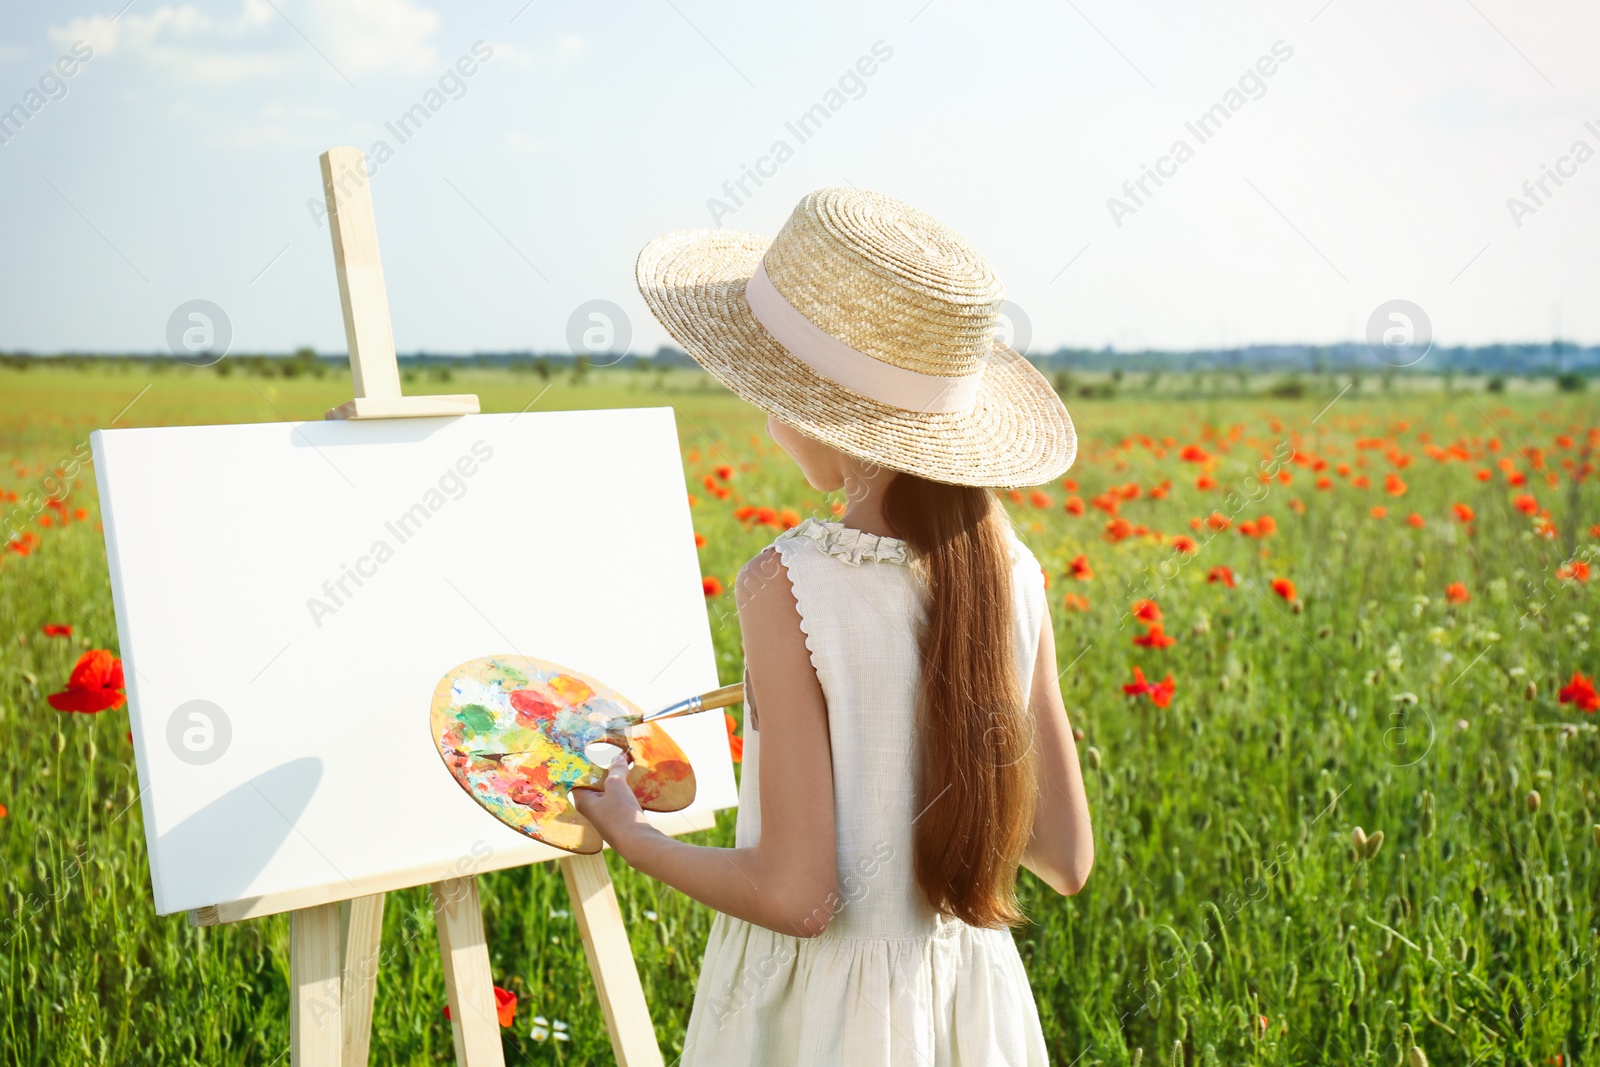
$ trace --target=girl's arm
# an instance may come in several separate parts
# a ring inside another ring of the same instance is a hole
[[[760,832],[757,845],[738,849],[699,846],[676,840],[654,828],[645,818],[625,780],[627,764],[621,756],[606,779],[604,791],[574,790],[572,797],[579,810],[628,864],[717,910],[785,934],[807,938],[823,932],[838,904],[833,781],[826,703],[806,646],[792,585],[775,549],[767,548],[740,571],[735,589],[751,692],[747,696],[747,733],[754,717],[748,714],[759,680]]]
[[[1022,861],[1023,865],[1064,896],[1082,890],[1094,862],[1093,833],[1075,742],[1060,691],[1053,627],[1047,607],[1041,628],[1040,643],[1033,672],[1030,710],[1034,718],[1039,792],[1032,839]]]

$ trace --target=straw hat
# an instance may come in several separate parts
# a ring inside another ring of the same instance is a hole
[[[678,230],[650,241],[635,264],[638,283],[650,310],[684,349],[735,394],[809,436],[860,459],[941,482],[1004,487],[1035,485],[1060,477],[1076,456],[1076,437],[1070,417],[1048,380],[1023,357],[995,338],[1004,291],[987,261],[957,234],[927,214],[886,196],[845,187],[814,190],[802,200],[776,238],[721,229]]]

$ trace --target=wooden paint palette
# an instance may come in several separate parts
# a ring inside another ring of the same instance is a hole
[[[568,798],[569,789],[600,788],[608,768],[585,755],[587,747],[601,741],[629,751],[633,759],[628,782],[645,811],[678,812],[694,801],[696,786],[692,767],[678,744],[625,697],[596,680],[546,660],[504,654],[473,660],[451,669],[437,684],[431,705],[430,726],[434,742],[452,776],[477,803],[503,823],[532,838],[568,852],[591,855],[602,850],[602,835],[580,816]]]

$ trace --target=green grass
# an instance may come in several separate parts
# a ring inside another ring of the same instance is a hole
[[[1600,988],[1595,981],[1600,862],[1595,833],[1600,731],[1556,692],[1574,672],[1600,673],[1590,631],[1597,585],[1556,579],[1559,563],[1595,550],[1600,511],[1591,470],[1594,401],[1522,391],[1382,394],[1372,385],[1325,410],[1332,393],[1297,400],[1133,398],[1071,402],[1083,446],[1073,476],[1082,500],[1131,481],[1143,491],[1120,510],[1135,525],[1196,538],[1198,551],[1176,566],[1169,541],[1105,539],[1106,514],[1068,515],[1062,486],[1045,487],[1049,506],[1007,502],[1047,572],[1067,706],[1081,730],[1098,861],[1084,893],[1060,899],[1024,873],[1021,894],[1034,923],[1016,931],[1054,1057],[1062,1064],[1198,1064],[1395,1064],[1415,1044],[1437,1065],[1600,1062]],[[40,535],[33,554],[0,556],[0,912],[0,1063],[287,1064],[287,919],[282,916],[205,930],[154,913],[125,712],[64,716],[45,704],[84,647],[117,647],[91,470],[77,471],[66,500],[89,520],[40,529],[28,502],[97,427],[314,418],[349,395],[343,378],[267,380],[177,369],[165,372],[0,371],[0,488],[19,494],[0,517]],[[595,372],[587,385],[487,372],[408,384],[408,391],[479,392],[487,411],[670,403],[676,408],[705,572],[724,581],[777,532],[733,518],[744,503],[827,515],[831,499],[809,489],[762,433],[763,417],[693,376]],[[516,1026],[504,1032],[508,1064],[609,1063],[609,1046],[559,872],[545,865],[481,877],[495,980],[521,996]],[[442,1063],[452,1058],[432,915],[425,889],[390,894],[373,1032],[373,1063]],[[666,1061],[679,1053],[711,912],[608,858]],[[1335,488],[1321,492],[1305,465],[1232,517],[1274,516],[1278,532],[1262,540],[1192,530],[1282,442],[1328,461]],[[1213,472],[1221,488],[1202,492],[1177,450],[1192,441],[1218,452],[1204,426],[1242,429]],[[1158,600],[1177,644],[1161,652],[1133,647],[1129,603],[1139,595]],[[728,594],[708,602],[723,680],[741,672],[736,621]],[[1497,462],[1508,457],[1556,528],[1553,540],[1535,534]],[[1179,686],[1170,708],[1122,696],[1133,663]],[[1389,445],[1410,456],[1404,497],[1384,493]],[[569,1024],[566,1044],[528,1036],[534,1014]],[[1385,835],[1375,856],[1358,859],[1350,839],[1354,825]],[[1422,433],[1437,447],[1460,442],[1471,461],[1442,463],[1425,455]],[[1356,489],[1331,466],[1365,459],[1372,488]],[[737,468],[724,501],[701,483],[721,463]],[[734,812],[691,840],[730,845]],[[1063,574],[1075,555],[1089,555],[1096,579],[1076,583]],[[1275,576],[1298,585],[1299,609],[1271,593]],[[1234,590],[1205,580],[1219,564],[1238,574]],[[72,623],[72,639],[42,637],[44,623]],[[1451,511],[1458,502],[1475,509],[1471,535]],[[1472,599],[1451,604],[1444,589],[1459,580]],[[1089,597],[1089,611],[1065,610],[1067,592]],[[1149,486],[1169,480],[1170,495],[1150,500]],[[1532,466],[1537,447],[1556,487]]]

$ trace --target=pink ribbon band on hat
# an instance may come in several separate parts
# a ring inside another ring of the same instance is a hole
[[[888,405],[919,412],[945,413],[966,411],[975,403],[983,372],[959,376],[938,376],[894,366],[845,344],[810,321],[777,290],[760,262],[745,288],[746,301],[758,322],[790,353],[819,374],[859,394]]]

